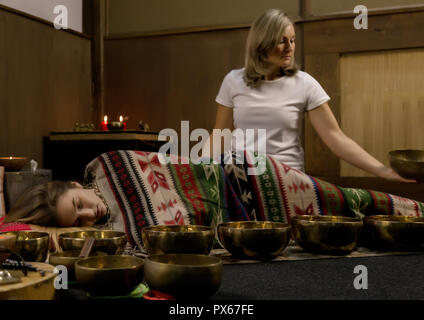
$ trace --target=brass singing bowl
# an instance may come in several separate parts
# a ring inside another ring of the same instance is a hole
[[[232,222],[222,223],[218,225],[218,235],[222,246],[234,256],[243,259],[273,259],[280,255],[287,246],[291,236],[290,225],[278,222],[260,221],[245,221],[243,222]]]
[[[424,150],[395,150],[388,153],[388,155],[391,167],[401,176],[410,179],[414,179],[418,181],[424,181]]]
[[[131,293],[143,280],[144,260],[138,257],[123,255],[111,255],[109,256],[95,256],[82,259],[75,262],[75,277],[79,285],[87,292],[93,296],[97,296],[101,297],[108,296],[125,296]]]
[[[372,216],[368,216],[364,218],[364,226],[362,234],[364,246],[382,250],[419,251],[424,250],[424,217],[395,216],[380,215],[376,215]]]
[[[46,261],[49,249],[49,234],[45,232],[27,231],[17,231],[13,232],[2,233],[2,235],[16,235],[16,242],[15,247],[16,253],[20,254],[25,261],[40,262],[44,262]]]
[[[6,171],[18,171],[22,169],[29,161],[30,160],[26,157],[12,157],[12,159],[9,157],[0,157],[0,166],[4,166]]]
[[[184,253],[190,254],[203,254],[208,255],[212,248],[214,242],[215,234],[214,228],[208,226],[192,225],[157,225],[143,228],[142,237],[143,242],[148,254]]]
[[[299,215],[291,218],[292,231],[294,239],[298,245],[302,247],[306,252],[314,253],[336,255],[341,255],[348,254],[356,248],[363,223],[361,219],[341,216],[323,216]]]
[[[0,264],[4,262],[10,255],[11,251],[15,251],[16,243],[16,235],[14,234],[1,234],[0,232]]]
[[[144,278],[150,289],[157,290],[171,295],[177,298],[191,298],[193,299],[210,297],[217,292],[220,286],[222,278],[222,261],[218,257],[212,256],[192,254],[160,254],[158,255],[151,255],[147,257],[145,263]]]
[[[75,270],[74,266],[77,261],[84,258],[79,257],[80,250],[72,250],[70,251],[66,251],[50,253],[48,261],[51,265],[55,266],[62,265],[66,267],[68,275],[68,280],[75,280]],[[91,251],[89,256],[106,256],[108,253],[97,251]]]
[[[92,237],[95,239],[92,250],[97,251],[105,252],[110,255],[121,254],[127,242],[127,238],[126,233],[122,232],[106,230],[100,230],[98,231],[83,231],[69,232],[63,233],[59,235],[59,245],[64,251],[69,250],[81,250],[87,237]]]

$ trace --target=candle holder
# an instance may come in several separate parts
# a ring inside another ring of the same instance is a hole
[[[27,157],[14,157],[11,156],[7,157],[0,157],[0,166],[4,166],[5,167],[5,171],[20,171],[29,161]]]
[[[124,128],[124,123],[119,121],[112,121],[107,124],[107,128],[111,131],[122,131]]]

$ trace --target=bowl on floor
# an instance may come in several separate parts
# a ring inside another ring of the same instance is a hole
[[[220,286],[222,278],[222,262],[220,258],[213,256],[193,254],[160,254],[156,255],[151,255],[146,258],[144,274],[146,282],[150,288],[170,295],[176,298],[180,298],[201,299],[210,297],[217,292]]]
[[[422,251],[424,248],[424,217],[397,216],[381,215],[373,215],[364,218],[364,228],[362,234],[364,245],[373,249],[388,250],[413,251]]]
[[[222,223],[218,225],[218,235],[222,246],[234,256],[241,259],[274,259],[281,254],[288,244],[291,234],[290,225],[278,222],[260,221],[244,221],[242,222],[232,222]]]
[[[324,216],[302,215],[291,217],[292,230],[293,236],[298,245],[308,252],[316,254],[328,254],[341,255],[348,254],[356,248],[363,223],[361,219],[342,216]]]
[[[157,226],[144,227],[142,233],[142,240],[148,254],[184,253],[191,254],[209,254],[212,248],[215,237],[215,232],[214,228],[208,226],[192,225],[155,225]]]

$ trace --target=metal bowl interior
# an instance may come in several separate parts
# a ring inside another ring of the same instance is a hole
[[[161,254],[157,255],[151,255],[146,258],[144,274],[146,282],[150,288],[169,294],[177,298],[208,298],[217,292],[220,286],[222,278],[222,261],[217,257],[204,255],[190,254]]]
[[[59,244],[61,248],[65,251],[72,250],[81,250],[87,237],[94,237],[95,241],[93,246],[93,250],[96,251],[106,252],[107,254],[112,255],[118,254],[122,252],[127,242],[127,236],[125,232],[121,232],[108,230],[97,230],[95,231],[80,231],[63,233],[59,235]]]
[[[383,250],[418,251],[422,251],[424,248],[424,217],[395,216],[379,215],[372,216],[364,217],[364,228],[361,236],[362,236],[364,245],[371,248]]]
[[[291,236],[291,227],[287,224],[278,222],[260,221],[246,221],[244,222],[229,222],[218,225],[218,235],[222,246],[234,256],[243,259],[256,259],[263,260],[274,259],[283,252],[287,246]]]
[[[424,150],[416,150],[411,149],[407,150],[397,150],[391,151],[388,155],[391,167],[400,175],[405,178],[414,179],[420,181],[424,181]]]
[[[97,256],[81,259],[75,262],[75,275],[76,279],[83,289],[94,296],[125,296],[132,292],[143,280],[144,260],[138,257],[122,255],[112,255],[108,256]]]
[[[142,237],[143,243],[149,255],[150,254],[181,253],[202,254],[208,255],[212,248],[214,242],[215,234],[214,228],[208,226],[192,225],[160,225],[156,226],[145,227],[142,232]]]
[[[293,236],[298,245],[302,247],[306,252],[314,253],[336,255],[341,255],[348,254],[356,248],[363,223],[360,218],[356,218],[340,216],[315,216],[308,215],[304,216],[296,216],[291,218],[292,230]]]
[[[30,160],[26,157],[0,157],[0,166],[4,166],[6,171],[18,171],[22,169],[29,161]]]
[[[25,261],[40,262],[44,262],[46,261],[49,249],[49,234],[45,232],[27,231],[18,231],[14,232],[10,232],[4,233],[2,235],[12,234],[16,236],[16,242],[15,246],[16,252],[20,254]]]

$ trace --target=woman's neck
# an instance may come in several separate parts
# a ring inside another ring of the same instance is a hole
[[[279,66],[279,68],[275,70],[269,74],[265,76],[265,80],[270,81],[277,79],[283,76],[283,72],[281,68]]]

